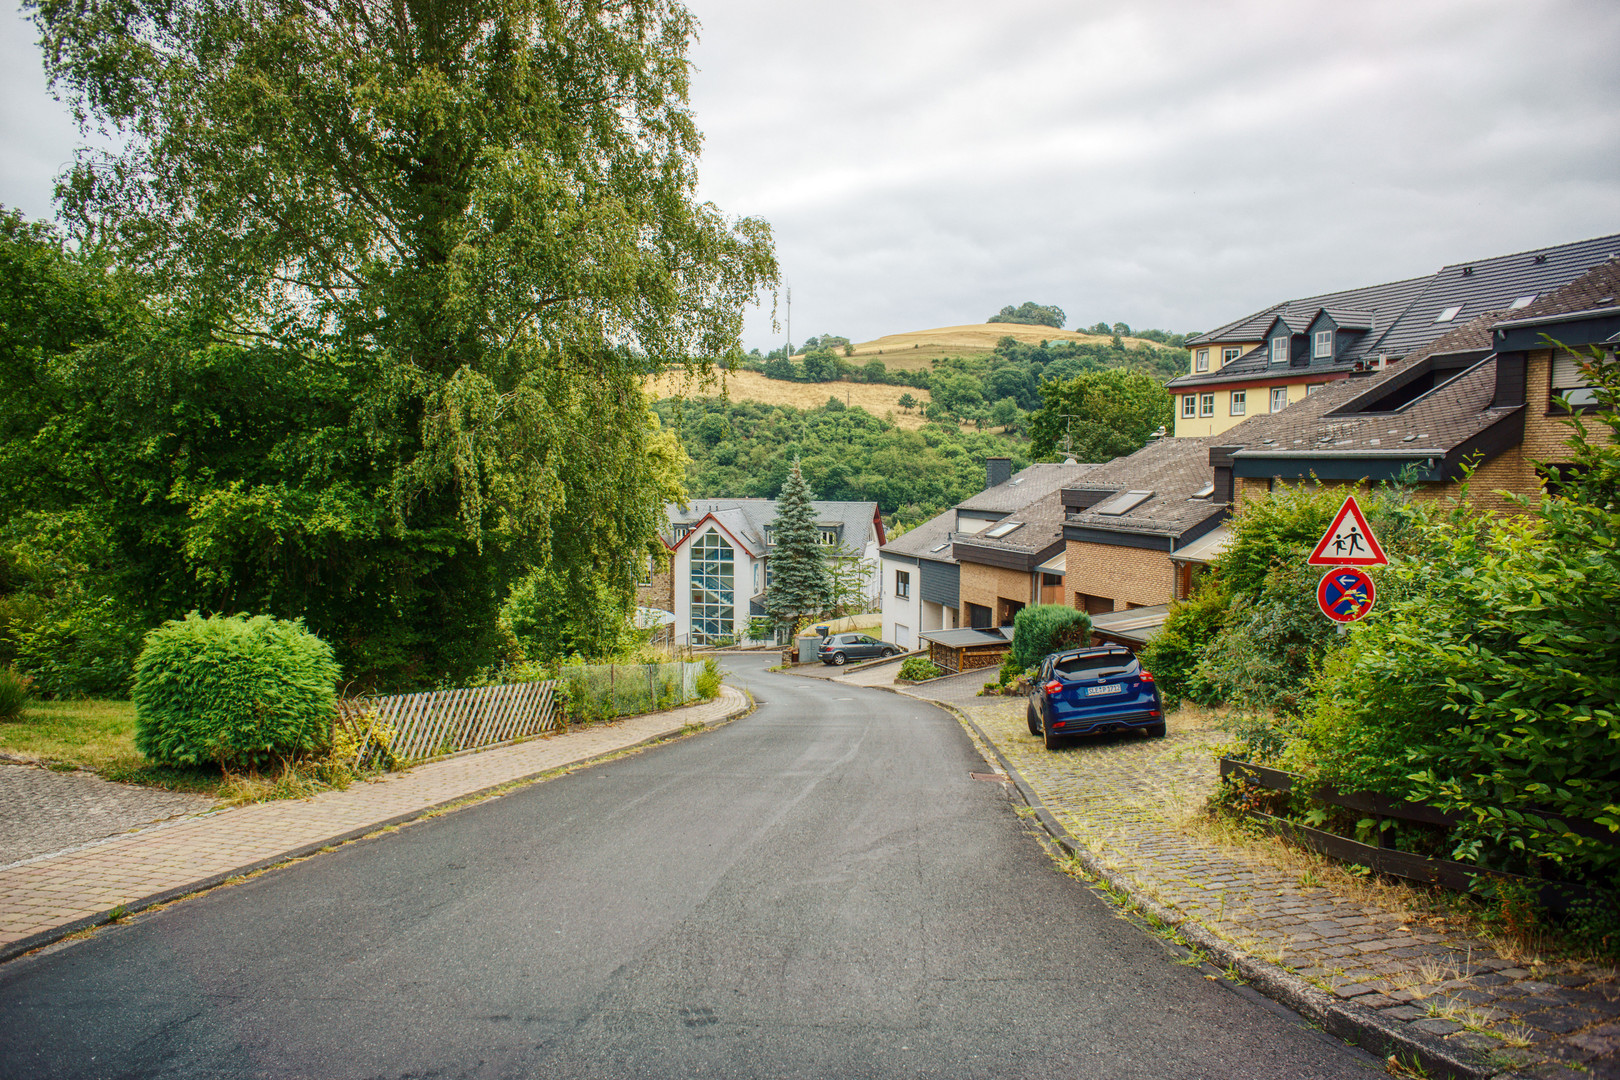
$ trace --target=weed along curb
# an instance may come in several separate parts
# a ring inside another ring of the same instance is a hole
[[[955,715],[994,756],[996,765],[1008,777],[1048,834],[1083,870],[1116,897],[1123,897],[1123,907],[1141,915],[1150,924],[1171,928],[1179,942],[1196,955],[1207,956],[1216,966],[1235,972],[1247,986],[1284,1005],[1333,1036],[1359,1046],[1381,1058],[1397,1058],[1402,1064],[1423,1070],[1423,1075],[1471,1080],[1514,1080],[1516,1073],[1489,1068],[1459,1053],[1459,1048],[1381,1016],[1372,1009],[1324,991],[1269,961],[1256,957],[1206,929],[1193,918],[1150,897],[1132,878],[1110,869],[1063,826],[989,736],[966,712],[950,704],[898,689],[879,687],[941,708]]]
[[[675,712],[724,706],[716,715],[699,717],[679,726],[665,727],[621,745],[600,747],[572,760],[554,760],[539,768],[502,777],[493,783],[474,783],[460,790],[445,790],[422,804],[249,859],[225,869],[215,869],[186,880],[136,896],[30,934],[0,944],[0,962],[10,960],[79,933],[120,920],[129,915],[243,879],[420,820],[438,816],[533,783],[596,765],[665,741],[717,727],[748,715],[755,707],[751,695],[737,687],[725,686],[715,701]],[[105,852],[122,841],[146,843],[170,830],[149,830],[50,858],[35,860],[0,873],[0,904],[17,896],[31,880],[55,871],[53,864],[96,852]],[[473,753],[413,767],[411,772],[452,765],[464,768],[481,756]],[[198,821],[218,822],[258,807],[276,807],[277,803],[261,803],[200,817]],[[536,739],[483,752],[492,755],[511,752],[550,740]],[[94,881],[94,870],[87,868],[81,876]],[[364,794],[364,784],[350,788]]]

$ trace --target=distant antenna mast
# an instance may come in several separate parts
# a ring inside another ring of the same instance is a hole
[[[792,355],[791,336],[791,286],[786,288],[786,326],[787,342],[785,358],[790,359]]]

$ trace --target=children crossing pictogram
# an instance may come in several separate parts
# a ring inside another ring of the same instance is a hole
[[[1347,497],[1324,535],[1307,561],[1310,565],[1347,566],[1367,566],[1387,564],[1388,560],[1373,534],[1353,495]]]

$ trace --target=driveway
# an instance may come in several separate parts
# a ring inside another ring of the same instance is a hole
[[[1205,979],[1052,863],[1001,784],[969,778],[986,767],[955,718],[928,704],[878,691],[766,672],[769,659],[732,658],[760,709],[732,725],[586,769],[152,913],[0,969],[0,1077],[855,1077],[1340,1078],[1377,1076],[1373,1062],[1262,1001]]]

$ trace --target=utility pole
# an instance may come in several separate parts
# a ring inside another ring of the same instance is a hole
[[[785,359],[791,359],[792,354],[791,333],[791,286],[786,287],[786,326],[787,342]]]

